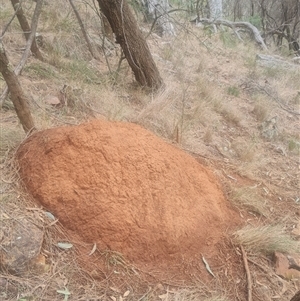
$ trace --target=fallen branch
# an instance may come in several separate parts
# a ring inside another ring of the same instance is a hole
[[[240,249],[241,248],[242,255],[245,269],[246,271],[247,280],[248,298],[247,300],[250,301],[252,301],[252,280],[251,275],[248,264],[247,255],[243,247],[241,245]]]
[[[248,22],[232,22],[227,20],[217,19],[216,20],[210,19],[196,19],[191,21],[194,22],[202,23],[208,25],[221,25],[226,26],[231,28],[240,40],[240,37],[236,29],[241,28],[245,29],[250,32],[253,36],[255,40],[263,50],[268,50],[268,49],[262,37],[261,36],[259,31],[255,26]]]

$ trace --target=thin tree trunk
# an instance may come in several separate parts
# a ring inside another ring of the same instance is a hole
[[[73,0],[69,0],[71,6],[74,12],[81,29],[83,35],[88,47],[89,51],[91,54],[93,58],[98,59],[94,52],[93,48],[87,33],[84,27],[84,25],[82,21],[78,11],[73,2]]]
[[[34,124],[28,104],[28,100],[24,93],[17,77],[17,76],[12,69],[2,43],[0,43],[0,70],[5,80],[11,94],[11,99],[15,108],[18,117],[22,125],[25,132],[27,133],[35,130]]]
[[[21,60],[18,65],[15,69],[14,71],[17,76],[20,74],[27,60],[30,53],[30,49],[33,41],[35,38],[36,31],[38,22],[39,16],[41,12],[43,3],[43,0],[39,0],[35,1],[37,2],[34,13],[32,18],[31,27],[31,31],[27,41],[25,50],[21,59]],[[6,87],[0,98],[0,108],[1,108],[4,102],[4,101],[8,94],[9,89],[10,88]]]
[[[137,81],[141,86],[150,88],[157,91],[163,84],[163,82],[158,70],[152,57],[148,46],[139,28],[136,20],[128,5],[126,0],[97,0],[102,11],[107,18],[114,33],[116,38],[116,43],[120,44],[127,60],[134,74]]]
[[[210,14],[210,19],[212,19],[214,20],[222,18],[223,12],[222,4],[222,0],[210,0],[208,1]]]
[[[11,0],[11,2],[15,11],[17,12],[17,17],[24,34],[26,39],[27,42],[28,40],[30,35],[31,29],[25,15],[20,2],[19,0]],[[37,45],[36,40],[35,38],[34,38],[31,45],[31,51],[36,58],[42,61],[43,61],[43,57]]]

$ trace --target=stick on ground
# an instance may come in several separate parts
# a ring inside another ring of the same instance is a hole
[[[240,249],[241,247],[242,254],[244,265],[246,272],[247,280],[248,298],[247,300],[250,301],[252,301],[252,279],[248,264],[247,255],[243,247],[241,245]]]

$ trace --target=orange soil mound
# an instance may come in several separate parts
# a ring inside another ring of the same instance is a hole
[[[78,233],[85,242],[97,242],[99,247],[119,251],[132,261],[140,262],[200,255],[203,252],[211,252],[215,244],[222,238],[234,215],[226,201],[214,175],[189,155],[162,140],[136,124],[94,121],[77,126],[56,128],[35,133],[20,146],[17,155],[20,166],[20,173],[29,191],[37,201],[54,213],[65,227]]]

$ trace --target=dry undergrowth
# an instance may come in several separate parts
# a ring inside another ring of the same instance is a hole
[[[262,300],[260,296],[279,296],[280,300],[288,300],[299,287],[299,281],[289,282],[279,279],[274,273],[272,263],[267,257],[261,257],[261,253],[268,255],[274,251],[299,252],[299,244],[290,236],[289,231],[300,219],[293,213],[299,210],[299,156],[300,152],[299,127],[299,117],[296,113],[300,103],[299,90],[299,70],[289,72],[278,69],[264,69],[256,63],[255,56],[258,51],[252,42],[239,43],[227,32],[215,35],[189,25],[179,29],[178,36],[171,39],[162,39],[152,34],[148,40],[152,53],[166,84],[166,89],[157,94],[147,95],[133,84],[133,77],[125,60],[119,65],[120,50],[112,47],[98,50],[103,56],[102,62],[91,59],[82,40],[78,26],[65,1],[58,1],[61,5],[57,11],[57,2],[50,1],[44,9],[39,28],[44,38],[43,51],[48,63],[43,63],[30,58],[20,79],[26,93],[30,96],[33,115],[38,128],[42,129],[67,124],[76,124],[90,118],[98,118],[136,122],[201,158],[216,172],[225,187],[230,183],[229,197],[250,225],[235,232],[235,243],[242,244],[251,253],[254,263],[249,267],[255,276],[254,300]],[[63,300],[70,291],[70,300],[125,300],[188,300],[220,301],[244,299],[241,289],[246,286],[246,279],[237,274],[229,282],[222,272],[210,285],[205,285],[196,279],[189,287],[165,285],[154,287],[142,278],[136,277],[136,287],[127,281],[130,276],[115,278],[106,273],[103,281],[94,280],[94,275],[82,270],[76,250],[61,251],[55,245],[59,239],[68,239],[59,224],[49,227],[42,210],[30,211],[35,205],[19,186],[16,168],[13,162],[14,150],[25,137],[10,102],[6,101],[1,113],[0,136],[1,192],[1,224],[5,224],[8,219],[16,219],[25,216],[37,221],[45,231],[44,250],[50,251],[46,259],[48,269],[41,275],[29,274],[24,278],[1,273],[0,280],[6,290],[0,292],[0,298],[7,300]],[[23,41],[18,24],[15,20],[3,40],[13,63],[19,62]],[[48,95],[59,95],[65,83],[76,92],[75,107],[56,108],[44,101]],[[101,31],[92,9],[81,10],[86,26],[95,36]],[[8,3],[1,5],[0,20],[8,20],[13,12]],[[114,254],[101,254],[105,258],[112,270],[119,261]],[[269,136],[264,124],[275,117],[276,123],[272,125],[277,135]],[[32,14],[32,7],[25,1],[28,14]],[[233,267],[241,266],[241,262],[232,262]],[[0,77],[0,87],[4,88],[4,81]],[[102,42],[95,39],[94,43],[99,46]],[[282,225],[275,225],[278,220],[283,221]]]

